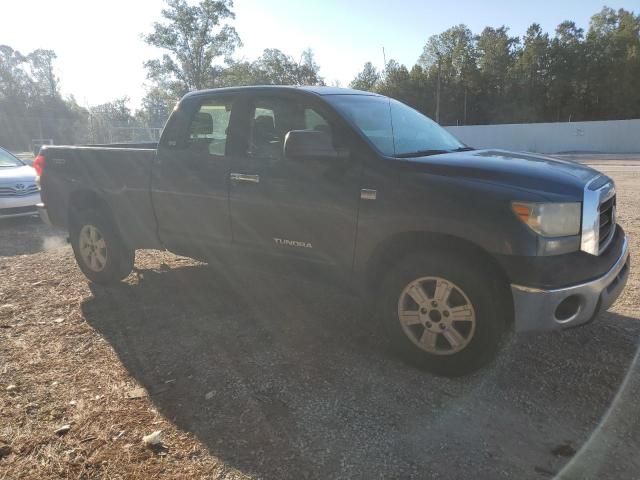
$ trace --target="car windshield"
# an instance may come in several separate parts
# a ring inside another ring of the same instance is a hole
[[[454,151],[467,148],[461,142],[438,124],[414,109],[398,101],[382,96],[358,95],[334,95],[328,97],[329,101],[363,133],[383,155],[399,157],[417,156]]]
[[[14,167],[21,166],[24,164],[20,160],[15,157],[8,152],[0,148],[0,167]]]

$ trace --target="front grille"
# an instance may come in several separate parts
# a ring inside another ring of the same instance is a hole
[[[616,197],[615,195],[602,203],[601,204],[599,210],[599,250],[600,252],[604,251],[609,244],[615,232],[615,217]]]
[[[18,184],[14,185],[0,185],[0,197],[20,197],[34,194],[38,192],[39,190],[36,184]]]

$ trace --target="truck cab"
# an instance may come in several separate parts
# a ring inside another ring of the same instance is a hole
[[[177,249],[194,248],[194,239],[205,256],[226,247],[262,255],[292,256],[333,264],[339,268],[351,269],[356,237],[359,185],[364,157],[342,118],[314,94],[305,94],[293,89],[263,88],[192,94],[184,98],[162,136],[152,175],[152,198],[158,221],[160,238],[164,244]],[[318,151],[314,152],[283,150],[286,136],[290,147],[300,135],[317,142]]]

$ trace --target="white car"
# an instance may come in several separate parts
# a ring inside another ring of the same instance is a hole
[[[35,170],[4,149],[0,147],[0,219],[14,217],[37,215],[36,204],[41,203],[40,194],[40,190],[36,182],[36,174]]]

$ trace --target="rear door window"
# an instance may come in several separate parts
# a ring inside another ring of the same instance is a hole
[[[191,149],[199,150],[213,156],[223,156],[226,154],[228,134],[232,108],[232,101],[229,99],[211,99],[202,104],[194,116],[190,125],[188,136],[188,142]]]

